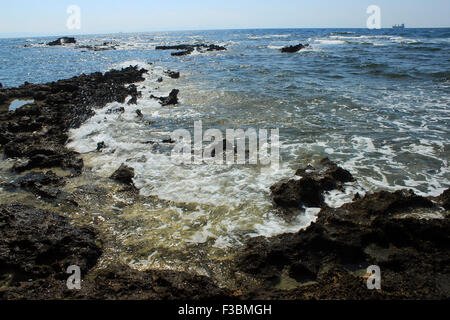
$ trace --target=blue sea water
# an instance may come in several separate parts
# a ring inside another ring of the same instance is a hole
[[[225,228],[245,229],[256,234],[271,234],[282,231],[279,220],[269,225],[267,213],[271,211],[269,186],[281,178],[293,176],[296,168],[327,156],[353,173],[358,180],[343,193],[337,192],[327,195],[328,204],[336,206],[351,200],[356,192],[408,188],[425,195],[437,195],[450,186],[450,172],[448,164],[450,157],[450,29],[380,29],[261,29],[96,35],[77,37],[78,45],[92,45],[112,41],[118,50],[93,52],[73,46],[49,47],[42,44],[56,38],[0,39],[0,81],[4,87],[18,86],[24,82],[42,83],[132,64],[142,65],[159,77],[162,69],[181,71],[181,78],[177,80],[167,79],[160,85],[151,76],[140,86],[145,92],[137,107],[154,123],[151,127],[137,125],[130,114],[130,119],[107,118],[103,113],[73,132],[69,146],[82,153],[95,149],[97,142],[104,141],[113,146],[110,154],[94,155],[84,161],[105,177],[124,160],[129,160],[137,172],[136,183],[144,195],[156,196],[183,211],[186,204],[194,204],[188,215],[210,216],[201,229],[192,227],[191,240],[198,243],[214,236],[218,245],[233,231]],[[138,142],[165,137],[177,128],[192,128],[195,120],[201,120],[207,128],[280,128],[281,170],[262,177],[259,170],[246,167],[214,168],[207,166],[185,170],[171,166],[167,157]],[[228,51],[200,53],[182,57],[172,57],[169,51],[155,50],[156,45],[173,45],[203,43],[223,45]],[[169,92],[173,88],[180,89],[180,106],[160,109],[149,97],[152,89]],[[280,53],[280,47],[309,42],[310,47],[297,53]],[[261,219],[251,220],[256,211]]]

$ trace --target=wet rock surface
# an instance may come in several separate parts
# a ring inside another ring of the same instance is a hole
[[[136,67],[129,67],[121,70],[113,70],[104,74],[98,73],[76,77],[46,84],[31,84],[27,83],[17,88],[4,89],[0,90],[0,103],[1,109],[6,111],[0,113],[0,138],[1,148],[7,158],[18,158],[22,159],[14,168],[18,173],[35,168],[47,168],[58,167],[71,170],[78,175],[83,167],[83,161],[79,158],[77,153],[65,148],[65,144],[68,138],[67,133],[69,129],[78,127],[85,121],[94,114],[93,107],[103,107],[108,103],[116,101],[124,104],[127,96],[135,97],[139,96],[135,86],[126,87],[126,85],[144,80],[142,76],[147,71]],[[35,102],[22,107],[14,111],[7,111],[7,102],[22,98],[33,98]]]
[[[151,98],[159,100],[161,105],[164,106],[174,105],[178,104],[178,98],[179,90],[177,89],[173,89],[167,97],[157,97],[153,95],[151,95]]]
[[[304,44],[306,45],[300,44],[293,46],[288,46],[281,49],[281,52],[286,53],[293,53],[297,52],[301,50],[309,47],[309,44]]]
[[[165,74],[171,78],[174,79],[178,79],[180,76],[180,72],[177,72],[169,70],[164,72],[166,73]]]
[[[124,265],[114,264],[105,268],[93,269],[102,252],[95,242],[97,234],[91,227],[75,227],[70,224],[68,219],[51,212],[37,209],[16,203],[0,205],[0,299],[155,299],[203,299],[226,298],[231,296],[230,291],[218,288],[209,278],[183,272],[167,271],[136,271]],[[80,266],[82,279],[80,290],[68,290],[66,283],[69,274],[65,270],[72,265]]]
[[[182,272],[153,270],[147,271],[137,271],[123,265],[114,265],[104,269],[96,270],[83,277],[80,290],[68,290],[65,281],[58,281],[53,278],[21,283],[17,286],[4,291],[0,291],[0,299],[44,299],[109,300],[199,300],[232,299],[230,290],[222,289],[213,284],[209,278]]]
[[[48,43],[47,45],[50,46],[59,46],[65,44],[76,44],[76,39],[73,37],[61,37],[54,41]]]
[[[397,214],[426,209],[438,210],[429,199],[416,195],[411,191],[403,190],[392,193],[384,191],[369,195],[336,209],[326,208],[320,212],[317,221],[305,230],[292,234],[285,234],[270,238],[259,237],[250,240],[236,261],[236,269],[257,277],[264,283],[265,289],[251,289],[245,294],[245,298],[266,299],[407,299],[415,298],[437,299],[450,298],[450,276],[450,220],[447,212],[442,219],[426,219],[423,213],[423,219],[406,217],[400,218]],[[377,264],[382,270],[382,290],[367,290],[366,267]],[[295,287],[288,290],[280,290],[276,287],[283,277],[283,272],[294,281]]]
[[[204,44],[197,44],[193,45],[187,44],[180,44],[182,45],[164,46],[158,46],[154,49],[159,50],[179,50],[170,54],[173,56],[182,56],[189,55],[195,51],[196,50],[199,52],[223,51],[228,49],[224,48],[226,47],[210,44],[212,45]]]
[[[286,216],[295,216],[303,206],[310,207],[326,207],[323,194],[325,191],[338,190],[342,190],[345,183],[355,181],[350,172],[338,166],[327,158],[325,158],[315,165],[314,167],[310,165],[305,168],[297,170],[295,178],[281,181],[271,187],[271,195],[275,206],[279,208],[281,213]]]
[[[133,185],[133,179],[135,175],[135,173],[134,169],[124,164],[122,164],[119,169],[118,169],[112,174],[110,178],[125,184],[132,185]]]
[[[82,269],[87,271],[95,265],[102,252],[95,242],[96,232],[91,227],[75,227],[71,225],[68,219],[54,213],[22,205],[18,203],[0,205],[0,273],[2,278],[12,285],[18,282],[46,278],[52,276],[65,278],[66,268],[71,265],[77,265]]]

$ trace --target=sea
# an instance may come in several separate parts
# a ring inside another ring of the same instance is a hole
[[[214,257],[224,256],[227,248],[238,248],[251,236],[272,236],[305,228],[316,219],[319,208],[299,208],[298,217],[287,221],[277,213],[270,199],[270,186],[283,179],[293,177],[297,169],[327,157],[352,173],[357,181],[347,184],[344,190],[326,193],[326,203],[331,207],[338,207],[352,200],[355,195],[384,190],[411,189],[419,195],[437,196],[450,187],[450,29],[260,29],[196,31],[94,35],[76,36],[78,44],[52,47],[44,45],[57,37],[38,38],[0,39],[0,82],[5,87],[19,86],[25,82],[43,83],[94,72],[137,65],[149,70],[144,81],[136,84],[142,95],[137,105],[113,103],[96,110],[96,114],[80,127],[70,130],[68,147],[82,154],[85,164],[95,176],[106,179],[124,162],[135,169],[134,181],[142,200],[123,206],[106,206],[95,212],[118,234],[123,259],[138,268],[168,266],[167,250],[183,250],[193,245],[204,245]],[[195,121],[202,121],[203,129],[279,129],[280,166],[273,170],[261,170],[261,165],[174,164],[170,157],[172,145],[160,143],[178,129],[193,130]],[[203,43],[225,46],[227,51],[198,52],[182,57],[171,56],[171,51],[155,50],[155,46]],[[151,95],[165,96],[173,89],[179,89],[179,105],[162,107]],[[103,44],[110,41],[117,50],[91,51],[76,46]],[[296,53],[281,53],[280,48],[301,43],[311,46]],[[180,71],[180,79],[171,79],[164,74],[166,70]],[[98,142],[105,142],[107,147],[101,153],[95,152]],[[122,106],[126,109],[124,115],[107,112]],[[143,120],[136,117],[137,108],[143,113]]]

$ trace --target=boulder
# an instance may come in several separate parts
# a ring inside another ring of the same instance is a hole
[[[303,206],[312,207],[325,207],[323,192],[337,189],[342,190],[345,183],[355,181],[350,172],[338,166],[327,158],[324,158],[313,167],[311,165],[297,170],[295,178],[281,181],[270,188],[273,201],[276,206],[281,209],[281,212],[286,213],[290,215],[296,212]]]
[[[294,53],[306,48],[309,47],[309,44],[304,44],[306,45],[300,44],[293,46],[288,46],[281,49],[281,52],[286,53]]]
[[[169,70],[164,73],[170,77],[170,78],[174,79],[178,79],[180,76],[180,72],[176,72]]]
[[[152,98],[160,100],[161,105],[164,106],[173,105],[178,104],[178,98],[179,90],[177,89],[173,89],[170,93],[168,97],[157,97],[153,95],[150,96],[150,98]]]
[[[124,164],[122,164],[119,169],[118,169],[112,174],[110,178],[125,184],[132,185],[133,185],[133,179],[135,175],[135,173],[134,169]]]

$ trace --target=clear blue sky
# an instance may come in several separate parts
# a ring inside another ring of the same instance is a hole
[[[390,27],[394,24],[405,23],[407,27],[450,27],[450,0],[280,0],[191,0],[185,1],[175,0],[40,0],[0,0],[0,36],[11,34],[19,35],[46,34],[50,35],[61,34],[149,31],[213,29],[254,28],[313,28],[326,27],[349,28],[365,27],[367,18],[366,9],[369,5],[375,4],[381,8],[382,27]],[[74,32],[66,28],[67,15],[66,10],[69,5],[78,5],[81,9],[81,30]]]

